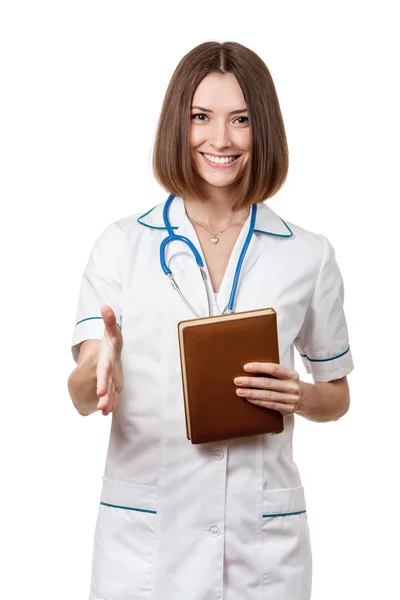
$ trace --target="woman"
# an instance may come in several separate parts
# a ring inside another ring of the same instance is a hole
[[[267,67],[255,53],[238,43],[207,42],[189,51],[175,70],[164,100],[155,143],[153,166],[156,179],[173,197],[168,219],[176,234],[188,237],[203,255],[206,265],[208,296],[189,247],[177,240],[167,246],[166,261],[181,289],[199,316],[208,316],[208,299],[213,314],[221,314],[227,306],[237,261],[249,228],[251,206],[257,204],[256,227],[243,264],[234,311],[273,307],[277,312],[281,364],[259,363],[247,366],[248,376],[236,381],[237,393],[253,403],[282,412],[286,428],[281,434],[258,436],[214,444],[192,445],[186,435],[176,323],[194,316],[173,288],[160,266],[159,247],[167,232],[163,216],[164,201],[144,214],[135,214],[111,223],[97,239],[83,275],[71,353],[78,365],[69,378],[69,392],[79,413],[86,416],[100,409],[105,416],[113,412],[110,438],[94,542],[91,599],[223,600],[307,600],[311,593],[311,553],[303,486],[291,452],[295,412],[314,421],[338,420],[349,408],[349,392],[346,376],[353,368],[343,305],[343,282],[329,240],[283,220],[263,202],[277,193],[287,176],[288,154],[285,132],[275,88]],[[296,346],[314,383],[302,382],[292,365]]]

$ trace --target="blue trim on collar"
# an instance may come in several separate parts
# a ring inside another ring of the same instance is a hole
[[[254,231],[257,232],[267,234],[278,237],[282,237],[287,238],[292,236],[293,234],[292,230],[289,227],[285,221],[280,217],[279,217],[282,222],[283,223],[290,233],[291,234],[280,234],[274,233],[267,231],[255,229]]]
[[[280,217],[279,217],[282,222],[290,233],[288,234],[279,234],[263,230],[255,229],[254,232],[266,234],[278,237],[288,238],[293,236],[293,232],[284,220]],[[165,230],[168,228],[164,227],[155,226],[147,224],[142,222],[141,219],[145,217],[153,211],[157,206],[157,205],[138,217],[137,222],[142,225],[149,228],[161,230]],[[178,230],[180,226],[172,226],[172,229]]]
[[[151,225],[141,222],[140,218],[141,219],[145,217],[154,210],[157,206],[158,205],[155,206],[144,214],[140,215],[137,220],[138,223],[144,226],[149,228],[161,230],[165,230],[167,229],[165,226],[161,227]],[[179,227],[177,226],[172,226],[172,229],[179,229]]]
[[[334,356],[330,358],[320,359],[313,359],[309,357],[305,354],[301,354],[299,355],[306,358],[311,362],[324,362],[333,360],[342,356],[346,354],[350,349],[350,344],[347,349],[345,351],[338,355]]]

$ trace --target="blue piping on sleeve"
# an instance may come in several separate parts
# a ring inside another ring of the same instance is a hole
[[[76,323],[75,327],[81,323],[85,321],[97,319],[102,319],[102,316],[96,316],[87,318],[81,320]],[[121,331],[121,326],[117,323],[116,323],[117,325],[120,329]]]
[[[346,354],[350,349],[350,344],[347,349],[345,351],[338,355],[334,356],[330,358],[320,359],[314,359],[309,357],[305,354],[300,354],[300,356],[304,357],[311,362],[324,362],[333,360],[342,356]]]

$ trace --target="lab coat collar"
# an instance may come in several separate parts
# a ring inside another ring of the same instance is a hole
[[[177,240],[167,245],[165,257],[166,263],[173,272],[181,290],[200,316],[209,316],[207,294],[201,275],[187,265],[193,265],[193,256],[187,245]],[[255,227],[255,235],[253,235],[242,266],[237,293],[238,300],[245,276],[268,245],[269,236],[276,236],[283,239],[291,237],[293,234],[288,225],[271,209],[263,203],[257,205],[257,215]],[[169,214],[169,220],[176,234],[185,236],[195,244],[203,260],[208,278],[208,292],[210,296],[213,292],[210,277],[201,247],[199,246],[196,232],[186,213],[182,196],[176,196],[171,204]],[[233,280],[241,251],[250,226],[250,215],[240,232],[234,247],[217,297],[218,307],[221,314],[228,305]],[[166,230],[163,218],[164,201],[137,219],[140,224],[155,230]],[[238,303],[235,303],[234,310],[238,310]]]
[[[291,237],[293,234],[289,226],[268,206],[264,203],[258,203],[257,208],[257,215],[255,227],[255,231],[259,233],[286,238]],[[185,210],[183,196],[175,196],[170,208],[169,215],[169,219],[172,227],[177,234],[180,234],[179,230],[188,220]],[[142,215],[137,220],[141,225],[155,229],[166,229],[163,219],[163,211],[166,201],[157,205]]]

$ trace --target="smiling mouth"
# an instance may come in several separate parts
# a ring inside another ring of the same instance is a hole
[[[234,159],[227,162],[223,161],[224,162],[215,162],[211,160],[207,157],[206,153],[200,152],[207,164],[213,167],[222,168],[227,168],[234,164],[236,164],[241,155],[232,155],[224,157],[216,157],[219,159],[231,158],[234,157]]]

